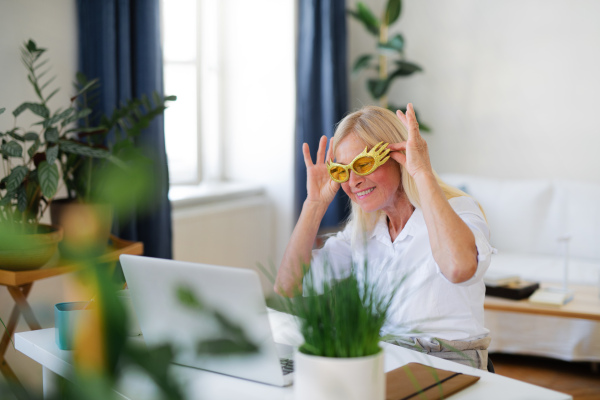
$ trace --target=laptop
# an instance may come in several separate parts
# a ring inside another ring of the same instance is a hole
[[[293,362],[293,346],[275,343],[273,338],[266,305],[257,272],[252,270],[121,254],[120,260],[134,309],[146,344],[150,346],[170,343],[175,346],[175,363],[185,366],[192,367],[277,386],[286,386],[292,383],[293,375],[289,368]],[[228,320],[239,326],[250,341],[259,349],[251,353],[219,355],[197,354],[198,342],[228,339],[228,332],[210,310],[216,310]],[[190,293],[206,307],[204,311],[184,305],[177,295],[178,291]]]

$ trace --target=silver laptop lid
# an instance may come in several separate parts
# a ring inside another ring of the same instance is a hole
[[[170,342],[176,347],[175,361],[180,364],[279,386],[284,386],[284,379],[268,319],[266,306],[257,273],[251,270],[121,254],[120,259],[132,301],[145,341],[149,346]],[[218,311],[228,320],[240,327],[250,341],[258,347],[258,351],[248,354],[238,354],[218,356],[197,353],[197,344],[204,341],[227,338],[227,334],[210,309]],[[178,291],[189,291],[206,306],[207,312],[202,312],[185,305],[178,297]]]

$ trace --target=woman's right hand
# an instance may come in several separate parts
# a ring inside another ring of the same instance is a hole
[[[318,203],[327,207],[331,203],[340,187],[340,184],[332,180],[327,169],[326,160],[333,160],[332,145],[333,137],[325,158],[325,152],[327,145],[327,140],[326,136],[322,136],[320,140],[315,164],[310,155],[308,143],[304,143],[302,148],[304,157],[305,164],[307,169],[307,201]]]

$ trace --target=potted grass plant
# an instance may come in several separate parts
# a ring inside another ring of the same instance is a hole
[[[379,345],[381,339],[380,332],[400,282],[396,285],[385,284],[386,290],[380,279],[369,275],[369,269],[366,262],[361,266],[353,265],[347,277],[338,280],[328,271],[324,279],[317,279],[310,268],[306,267],[302,295],[283,300],[289,311],[298,318],[300,331],[304,338],[304,342],[295,355],[295,398],[301,400],[334,399],[385,399],[385,382],[383,358],[383,351]]]

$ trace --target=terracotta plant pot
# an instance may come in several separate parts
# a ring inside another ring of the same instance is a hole
[[[105,204],[91,204],[81,203],[75,200],[63,199],[58,200],[53,200],[50,206],[50,211],[52,223],[62,227],[64,230],[64,238],[59,247],[62,258],[77,259],[93,257],[103,254],[108,246],[108,241],[112,224],[113,214],[111,205]]]
[[[0,269],[16,271],[38,269],[47,263],[52,257],[56,253],[58,244],[63,239],[63,231],[61,227],[57,226],[40,224],[38,228],[39,233],[25,234],[16,234],[4,239],[0,242]]]

